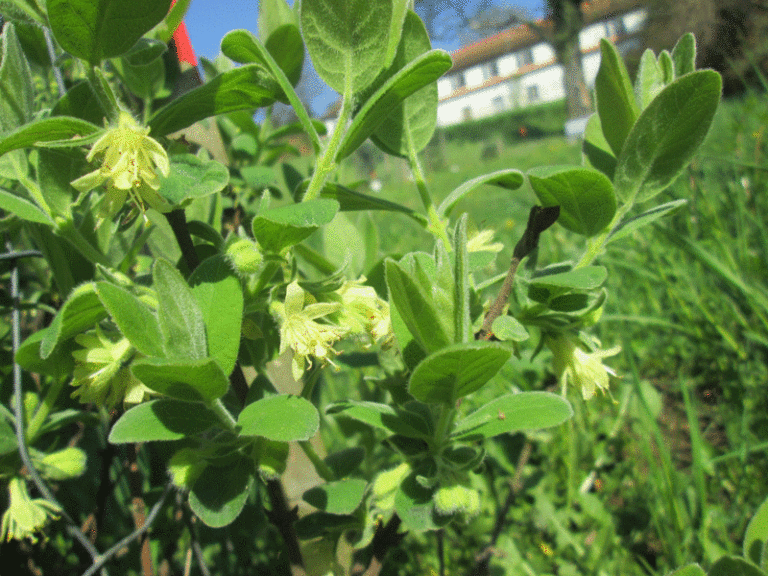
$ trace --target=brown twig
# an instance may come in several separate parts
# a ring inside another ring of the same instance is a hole
[[[530,211],[526,229],[515,247],[509,269],[498,295],[486,314],[481,330],[476,335],[476,340],[489,340],[493,337],[492,326],[494,320],[500,316],[511,295],[517,269],[521,261],[537,247],[540,234],[552,225],[559,218],[560,206],[545,207],[533,206]]]
[[[131,507],[135,530],[143,530],[146,522],[146,509],[142,490],[143,480],[142,475],[138,463],[138,455],[141,444],[135,444],[129,454],[129,460],[127,463],[127,475],[129,487],[131,495]],[[154,570],[148,534],[145,530],[141,536],[140,553],[142,572],[143,576],[153,576]]]
[[[181,250],[184,261],[191,274],[199,265],[200,261],[187,226],[186,217],[183,209],[177,209],[165,214],[166,218],[172,229]],[[229,378],[230,384],[241,404],[244,405],[247,396],[248,388],[247,382],[240,365],[237,362]]]
[[[286,504],[286,497],[281,482],[275,479],[267,481],[267,490],[271,505],[271,510],[266,512],[270,521],[277,529],[283,539],[291,570],[292,576],[306,576],[303,559],[295,529],[295,523],[298,518],[297,509],[289,510]]]
[[[385,525],[379,525],[375,533],[371,546],[372,556],[366,569],[362,564],[357,564],[353,566],[350,572],[350,576],[378,576],[383,566],[383,562],[389,550],[398,545],[403,538],[403,534],[397,534],[401,523],[399,516],[395,513]]]

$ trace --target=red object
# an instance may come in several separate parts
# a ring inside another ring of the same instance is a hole
[[[174,32],[173,34],[173,38],[179,62],[185,62],[195,67],[197,66],[198,62],[188,35],[187,29],[184,22],[182,21]],[[176,0],[172,0],[172,6],[175,4]]]

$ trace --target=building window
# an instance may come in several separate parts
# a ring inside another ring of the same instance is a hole
[[[499,75],[498,68],[496,61],[491,61],[483,64],[482,69],[482,76],[484,81],[488,80],[495,77]]]
[[[617,37],[621,37],[626,35],[626,31],[623,20],[619,18],[607,21],[604,25],[606,32],[607,38]]]
[[[472,120],[472,112],[470,106],[465,106],[467,107],[462,108],[462,121],[467,121]]]
[[[517,60],[518,68],[521,68],[525,66],[533,64],[533,53],[531,48],[523,50],[517,53]]]
[[[496,113],[501,112],[505,109],[505,105],[503,96],[497,96],[492,99],[491,103],[493,110]]]
[[[454,91],[459,89],[465,86],[465,81],[463,73],[459,72],[459,73],[455,74],[450,77],[452,90]]]
[[[526,87],[527,100],[529,104],[536,103],[539,99],[539,90],[537,85],[530,85]]]

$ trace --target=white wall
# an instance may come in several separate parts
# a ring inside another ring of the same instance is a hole
[[[483,64],[476,65],[438,80],[438,93],[440,100],[438,107],[438,126],[445,126],[471,119],[481,118],[500,112],[494,98],[502,98],[505,109],[509,109],[558,100],[565,97],[563,82],[563,68],[558,64],[549,65],[515,77],[518,70],[518,55],[522,50],[498,57],[496,61],[499,77],[507,79],[487,87],[480,88],[489,79],[483,76]],[[580,33],[579,38],[582,51],[586,52],[581,59],[586,83],[592,88],[599,66],[600,60],[599,41],[608,35],[605,20],[587,26]],[[546,42],[531,46],[534,67],[554,62],[556,57],[553,49]],[[641,9],[622,16],[622,23],[627,33],[636,32],[644,26],[647,16],[645,10]],[[467,92],[459,96],[453,97],[455,83],[450,79],[457,74],[463,74]],[[529,98],[530,88],[535,86],[538,94],[534,99]],[[629,41],[622,44],[620,49],[628,47]]]

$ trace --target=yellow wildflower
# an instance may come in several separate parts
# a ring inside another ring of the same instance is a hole
[[[499,253],[503,248],[503,244],[498,242],[494,243],[490,243],[495,233],[492,229],[488,229],[480,232],[468,239],[467,246],[467,252],[490,252]]]
[[[158,142],[149,136],[149,128],[139,125],[130,113],[121,110],[117,126],[107,129],[103,136],[94,144],[87,156],[89,163],[98,155],[102,155],[102,163],[99,168],[73,181],[71,185],[83,194],[107,182],[107,190],[101,209],[101,219],[111,218],[118,212],[130,197],[141,210],[145,209],[146,205],[162,212],[168,212],[172,207],[157,191],[160,187],[160,175],[167,177],[171,171],[167,152]]]
[[[563,391],[569,381],[581,390],[583,398],[587,400],[593,397],[597,389],[606,392],[609,388],[609,375],[616,376],[615,372],[601,363],[603,358],[613,356],[620,352],[621,347],[617,346],[607,350],[602,350],[598,348],[592,352],[587,352],[580,347],[574,337],[560,334],[546,337],[546,342],[553,354],[553,366],[555,374],[560,378]]]
[[[37,542],[37,534],[50,520],[59,518],[61,510],[58,506],[42,498],[34,499],[30,498],[24,478],[14,477],[9,481],[9,508],[4,512],[0,526],[0,540],[7,541],[13,539],[22,540],[27,538],[33,543]]]
[[[73,352],[76,363],[71,384],[78,389],[72,394],[84,403],[92,403],[110,408],[122,401],[129,404],[139,403],[150,390],[133,375],[127,363],[136,352],[127,339],[123,338],[114,343],[98,329],[75,336],[75,341],[85,348]]]
[[[334,325],[317,323],[315,319],[337,312],[342,305],[338,303],[313,303],[310,296],[294,281],[287,285],[285,303],[276,302],[272,303],[272,310],[279,319],[280,327],[280,354],[290,348],[293,352],[292,367],[292,375],[298,380],[304,372],[307,357],[313,356],[325,363],[333,363],[329,357],[330,353],[337,354],[332,345],[346,334],[346,330]],[[308,363],[311,367],[311,358]]]
[[[384,345],[393,339],[393,334],[390,316],[389,304],[378,296],[374,288],[363,284],[365,277],[352,281],[346,281],[336,292],[341,298],[341,304],[339,324],[355,334],[368,334],[372,342],[383,341]]]

